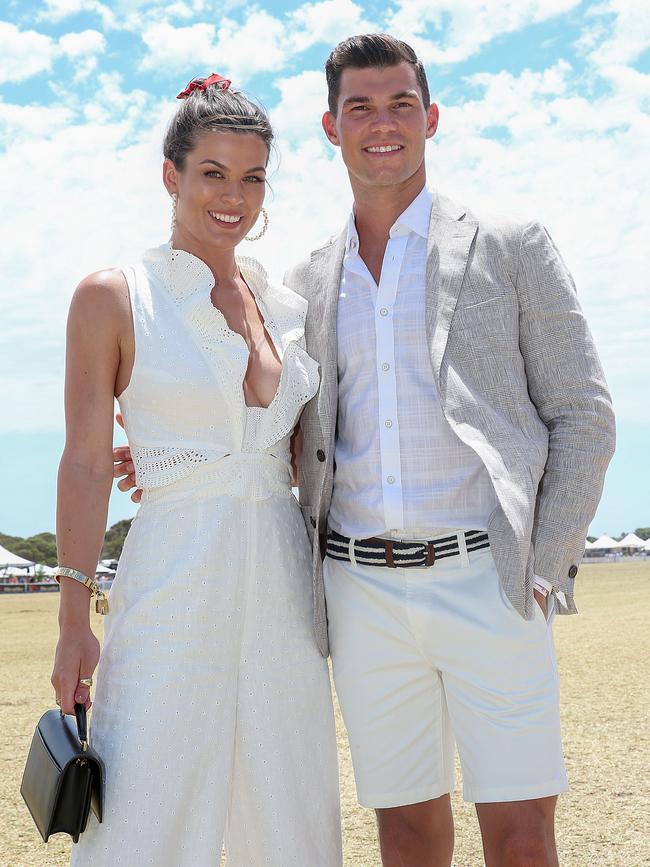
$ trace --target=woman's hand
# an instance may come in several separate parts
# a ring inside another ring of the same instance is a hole
[[[142,490],[136,487],[135,470],[132,460],[130,450],[128,446],[120,446],[113,449],[113,458],[114,464],[113,475],[118,481],[117,486],[120,491],[126,492],[134,488],[136,488],[131,495],[131,500],[136,503],[141,502]]]
[[[88,687],[79,683],[80,679],[91,677],[96,669],[100,655],[100,644],[89,625],[83,626],[75,624],[61,626],[60,634],[56,649],[55,659],[51,682],[55,690],[57,702],[64,714],[74,714],[74,703],[82,703],[88,710],[92,704]]]
[[[130,449],[128,445],[126,446],[121,446],[113,448],[113,458],[114,464],[113,477],[118,479],[117,487],[121,491],[125,492],[135,488],[137,489],[131,494],[131,500],[136,503],[140,503],[142,496],[142,489],[138,489],[135,477],[135,468],[133,463]],[[117,423],[124,429],[125,427],[122,415],[119,412],[116,416]]]

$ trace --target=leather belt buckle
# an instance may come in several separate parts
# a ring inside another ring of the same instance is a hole
[[[427,569],[434,565],[436,558],[435,548],[433,542],[429,541],[422,543],[423,554],[425,558],[425,563],[421,566],[412,566],[408,568],[423,570]]]

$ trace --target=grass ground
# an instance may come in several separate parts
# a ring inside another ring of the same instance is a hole
[[[579,575],[578,598],[581,616],[556,619],[555,636],[562,683],[564,743],[571,790],[560,800],[557,825],[560,860],[564,867],[645,867],[650,864],[650,637],[650,562],[632,562],[625,564],[584,566]],[[41,867],[67,864],[70,844],[61,834],[44,846],[19,796],[20,776],[35,723],[53,699],[49,678],[57,633],[56,620],[57,593],[0,597],[0,867]],[[338,718],[346,867],[377,867],[379,860],[373,814],[357,806],[345,733]],[[483,861],[474,810],[455,794],[454,800],[457,834],[455,867],[481,867]]]

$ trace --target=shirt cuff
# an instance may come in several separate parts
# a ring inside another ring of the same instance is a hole
[[[552,583],[538,575],[534,575],[534,588],[540,591],[544,596],[548,596],[551,593],[555,593],[558,600],[565,608],[566,606],[566,598],[563,591],[554,592]]]

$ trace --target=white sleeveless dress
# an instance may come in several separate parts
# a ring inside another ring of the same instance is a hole
[[[91,740],[107,766],[105,817],[101,826],[91,814],[88,828],[73,851],[71,864],[92,867],[219,867],[224,839],[227,867],[338,867],[342,864],[336,743],[327,664],[316,647],[312,626],[311,555],[301,512],[290,488],[289,438],[302,408],[318,388],[318,366],[302,348],[306,302],[285,287],[273,285],[255,260],[237,260],[283,364],[279,386],[271,405],[264,409],[246,407],[242,387],[249,357],[246,344],[211,303],[212,272],[199,258],[166,246],[148,251],[140,265],[124,270],[130,290],[135,336],[135,363],[130,383],[119,399],[143,497],[127,538],[111,593],[92,715]]]

